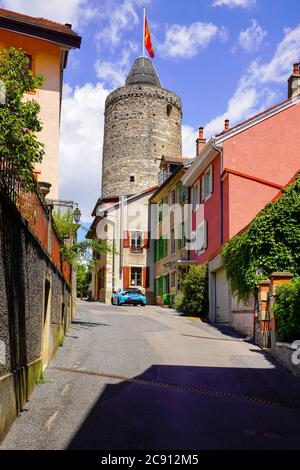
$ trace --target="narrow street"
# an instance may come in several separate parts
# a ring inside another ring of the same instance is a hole
[[[1,449],[134,449],[279,449],[300,448],[300,382],[256,346],[224,328],[216,328],[197,319],[180,317],[174,311],[155,307],[117,307],[79,301],[77,317],[58,352],[46,371],[45,382],[36,388],[29,403],[15,422],[2,445]]]

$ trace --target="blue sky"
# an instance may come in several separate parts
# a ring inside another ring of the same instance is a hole
[[[83,221],[89,223],[91,211],[100,193],[100,183],[104,104],[107,94],[116,87],[122,85],[134,59],[141,54],[142,42],[142,9],[145,4],[155,55],[154,63],[164,87],[173,91],[181,97],[183,104],[183,154],[194,157],[197,127],[204,125],[207,136],[222,130],[224,118],[228,117],[233,124],[287,97],[287,80],[291,72],[293,63],[300,60],[300,0],[43,0],[0,0],[0,6],[35,16],[42,16],[61,22],[71,22],[75,31],[83,36],[81,51],[71,51],[65,78],[61,135],[61,197],[78,201],[83,213]]]

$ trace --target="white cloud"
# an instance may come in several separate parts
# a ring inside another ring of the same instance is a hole
[[[182,152],[183,156],[192,158],[195,157],[196,153],[196,140],[198,136],[198,135],[197,131],[193,129],[194,128],[188,125],[182,125]]]
[[[226,6],[230,8],[242,7],[245,8],[250,8],[256,5],[256,0],[213,0],[213,6]]]
[[[256,61],[252,63],[252,73],[258,75],[262,83],[266,83],[270,81],[279,83],[283,82],[287,79],[287,75],[292,71],[291,67],[293,63],[299,61],[300,51],[300,24],[293,29],[285,29],[285,35],[283,39],[279,44],[271,61],[262,65]]]
[[[129,42],[126,47],[122,49],[121,54],[119,58],[113,61],[104,61],[100,59],[96,61],[95,66],[96,73],[101,82],[107,83],[109,88],[116,88],[124,85],[131,63],[130,59],[132,52],[137,52],[137,45],[133,42]]]
[[[123,31],[131,31],[141,22],[142,16],[142,11],[141,7],[149,3],[152,0],[124,0],[118,3],[114,0],[111,0],[107,5],[102,17],[109,24],[96,34],[96,39],[99,45],[103,43],[112,47],[116,46],[120,43]],[[137,12],[137,7],[141,8]]]
[[[60,196],[62,199],[73,200],[78,203],[82,212],[82,219],[85,223],[91,221],[92,206],[96,201],[100,193],[101,158],[103,141],[104,112],[105,100],[109,92],[102,84],[93,85],[88,83],[83,86],[74,89],[67,84],[64,87],[64,94],[62,104],[61,139],[60,152]]]
[[[1,0],[0,5],[4,8],[8,9],[32,16],[42,17],[62,23],[71,23],[75,29],[76,28],[95,17],[96,9],[92,6],[88,0],[49,0],[45,1],[39,0]]]
[[[255,19],[252,19],[251,26],[240,32],[239,39],[239,43],[241,47],[245,50],[249,52],[256,52],[259,48],[264,39],[267,34],[267,32],[259,25]]]
[[[205,127],[206,133],[210,135],[222,131],[225,118],[229,118],[232,125],[257,113],[272,105],[279,96],[279,91],[271,87],[271,83],[285,83],[292,70],[292,64],[298,60],[300,55],[300,24],[292,30],[285,30],[285,34],[283,40],[279,43],[273,56],[269,62],[263,63],[257,60],[252,61],[246,73],[240,80],[236,90],[228,102],[227,108],[225,112],[211,120]]]
[[[165,42],[159,45],[159,50],[162,56],[167,57],[190,58],[196,55],[200,49],[206,48],[212,40],[219,37],[223,40],[227,40],[227,33],[224,28],[220,28],[212,23],[195,22],[189,25],[184,25],[174,24],[168,27],[166,31]]]

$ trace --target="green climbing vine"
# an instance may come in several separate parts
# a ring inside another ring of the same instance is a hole
[[[260,280],[275,271],[288,271],[300,276],[300,175],[297,179],[293,184],[283,191],[283,195],[274,202],[269,203],[256,217],[246,231],[232,238],[223,248],[222,253],[233,293],[242,299],[246,299],[250,292],[255,292],[257,284]]]

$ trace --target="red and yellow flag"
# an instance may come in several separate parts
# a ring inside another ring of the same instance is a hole
[[[145,46],[149,54],[152,59],[154,58],[154,52],[151,40],[151,38],[146,18],[145,16],[144,34],[144,38]]]

